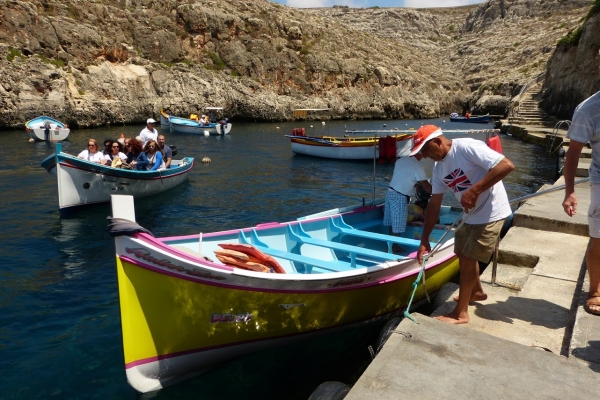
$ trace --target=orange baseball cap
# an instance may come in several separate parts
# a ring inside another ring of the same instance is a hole
[[[422,148],[425,144],[428,141],[443,134],[442,129],[434,125],[424,125],[418,129],[413,138],[413,146],[411,152],[408,156],[414,156],[421,151]]]

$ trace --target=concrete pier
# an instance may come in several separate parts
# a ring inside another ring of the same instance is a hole
[[[454,326],[420,314],[412,314],[418,324],[406,319],[401,322],[374,360],[348,394],[345,399],[385,399],[494,398],[577,399],[597,396],[600,367],[600,316],[589,315],[583,308],[589,285],[584,256],[589,242],[587,226],[587,210],[589,206],[589,182],[576,186],[579,203],[577,215],[569,218],[562,209],[564,189],[532,198],[520,207],[513,217],[513,225],[500,243],[496,283],[492,285],[492,262],[480,276],[488,299],[469,306],[470,321],[467,325]],[[458,295],[458,286],[450,283],[437,296],[433,316],[446,314],[454,308],[453,297]],[[589,152],[583,152],[577,175],[586,177],[589,164]],[[548,132],[534,131],[524,135],[548,141]],[[568,144],[564,131],[559,134],[561,147]],[[564,184],[562,176],[553,186]]]

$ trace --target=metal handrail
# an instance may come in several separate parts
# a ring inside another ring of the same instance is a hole
[[[571,120],[560,120],[555,126],[552,133],[552,137],[550,139],[548,146],[548,154],[551,155],[559,149],[561,143],[554,149],[553,150],[554,142],[558,134],[558,132],[562,125],[566,125],[567,127],[567,132],[569,129],[571,124]]]

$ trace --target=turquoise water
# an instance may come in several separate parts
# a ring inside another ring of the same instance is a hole
[[[371,326],[328,338],[251,355],[222,366],[200,377],[156,393],[139,396],[126,382],[123,363],[113,242],[106,232],[106,216],[110,214],[109,205],[101,205],[79,212],[68,218],[59,218],[55,178],[38,165],[53,152],[53,145],[46,143],[28,143],[25,131],[3,131],[0,149],[0,191],[2,195],[0,244],[0,399],[25,398],[120,398],[287,399],[306,399],[322,381],[335,380],[353,384],[371,360],[367,346],[375,344],[380,326]],[[470,128],[474,126],[440,121],[369,121],[349,122],[305,123],[235,123],[230,135],[223,137],[168,134],[166,142],[177,145],[178,157],[193,156],[197,162],[188,182],[164,194],[136,201],[137,220],[157,236],[169,236],[236,228],[274,221],[287,221],[309,213],[370,200],[373,194],[373,163],[317,159],[292,154],[288,138],[283,137],[294,127],[303,126],[317,134],[341,134],[345,126],[349,129],[398,129],[417,128],[423,123],[434,123],[448,129]],[[556,159],[546,155],[543,148],[502,136],[504,152],[517,166],[517,170],[504,180],[510,199],[530,193],[555,179]],[[101,142],[124,131],[127,136],[137,136],[143,125],[72,131],[69,141],[63,143],[64,151],[75,154],[82,150],[90,136]],[[377,164],[375,170],[376,197],[383,197],[394,166]],[[211,163],[202,164],[203,157],[210,157]]]

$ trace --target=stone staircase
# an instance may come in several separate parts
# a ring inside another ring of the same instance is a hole
[[[536,83],[527,89],[527,90],[522,96],[519,103],[515,108],[514,116],[509,117],[509,123],[519,125],[529,125],[545,127],[554,127],[558,121],[555,117],[549,115],[539,108],[539,101],[541,97],[541,93],[542,87],[541,83]]]

